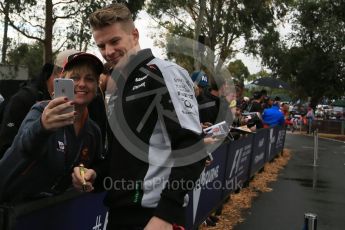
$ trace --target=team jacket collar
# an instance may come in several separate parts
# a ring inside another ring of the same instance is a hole
[[[143,62],[148,62],[153,59],[155,58],[152,53],[151,49],[144,49],[139,51],[134,55],[132,55],[129,59],[127,64],[124,68],[122,73],[124,76],[126,78],[131,75],[132,72],[137,68],[142,66]]]

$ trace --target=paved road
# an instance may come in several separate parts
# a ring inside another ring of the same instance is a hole
[[[313,137],[292,134],[288,134],[286,139],[285,148],[292,150],[292,157],[285,169],[281,171],[277,181],[270,184],[274,191],[267,193],[263,193],[255,200],[251,209],[245,216],[245,222],[237,226],[235,230],[303,230],[304,213],[309,212],[316,213],[318,217],[317,230],[345,230],[345,143],[322,139],[319,139],[319,154],[318,167],[313,167]]]

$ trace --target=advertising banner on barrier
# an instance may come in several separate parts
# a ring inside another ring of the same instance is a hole
[[[86,194],[73,199],[69,200],[47,207],[37,210],[25,215],[17,217],[9,217],[12,218],[16,218],[15,227],[16,230],[25,230],[29,229],[42,230],[81,229],[102,230],[106,230],[107,216],[107,210],[103,203],[104,193],[99,194]],[[54,199],[53,197],[48,199]]]
[[[276,127],[277,137],[275,145],[275,155],[276,155],[282,152],[284,147],[285,141],[286,132],[286,128],[284,127]]]
[[[277,133],[277,129],[273,127],[268,129],[266,147],[266,162],[271,161],[275,156],[275,148]]]
[[[265,153],[266,155],[267,140],[268,142],[267,136],[269,129],[260,129],[254,134],[253,143],[253,150],[251,164],[250,173],[250,177],[254,176],[254,174],[264,167],[265,162],[266,158]]]
[[[272,128],[269,128],[267,145],[266,156],[266,161],[270,161],[278,154],[282,151],[284,147],[286,131],[285,127],[277,126],[276,126]]]
[[[227,167],[225,177],[225,188],[222,196],[223,198],[231,192],[242,187],[245,182],[249,179],[249,173],[253,139],[254,135],[249,135],[246,137],[229,143],[229,147],[227,157]]]
[[[224,177],[226,166],[226,159],[228,144],[222,144],[217,150],[212,153],[213,159],[212,163],[204,169],[197,182],[196,188],[188,194],[189,196],[189,203],[187,207],[186,213],[187,219],[186,229],[191,229],[194,225],[198,226],[204,221],[209,214],[209,212],[220,204],[222,199],[222,190],[224,186]]]

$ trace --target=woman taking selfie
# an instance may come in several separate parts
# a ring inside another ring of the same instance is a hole
[[[82,52],[68,50],[62,52],[57,56],[56,61],[65,63],[61,72],[61,77],[69,80],[72,85],[68,88],[68,82],[55,78],[54,83],[59,83],[59,86],[55,85],[55,90],[59,89],[53,100],[40,102],[35,104],[25,118],[13,143],[0,161],[0,202],[13,202],[40,197],[44,194],[56,194],[64,191],[71,186],[71,176],[72,168],[81,164],[89,168],[96,161],[101,160],[101,134],[99,128],[88,116],[87,106],[96,95],[99,76],[103,69],[103,64],[96,56]]]

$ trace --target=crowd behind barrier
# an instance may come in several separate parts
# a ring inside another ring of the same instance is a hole
[[[286,131],[284,127],[277,126],[272,128],[266,128],[235,141],[225,142],[216,150],[212,154],[214,159],[210,165],[206,167],[200,176],[195,189],[189,193],[189,203],[186,210],[186,229],[195,229],[204,222],[208,215],[222,204],[229,194],[241,188],[259,171],[264,167],[265,163],[271,160],[283,151],[285,139]],[[105,193],[91,194],[81,194],[75,191],[69,191],[62,195],[43,199],[13,206],[0,205],[0,230],[18,230],[31,229],[42,230],[49,229],[53,230],[70,229],[80,229],[105,230],[107,222],[107,211],[102,202]]]

